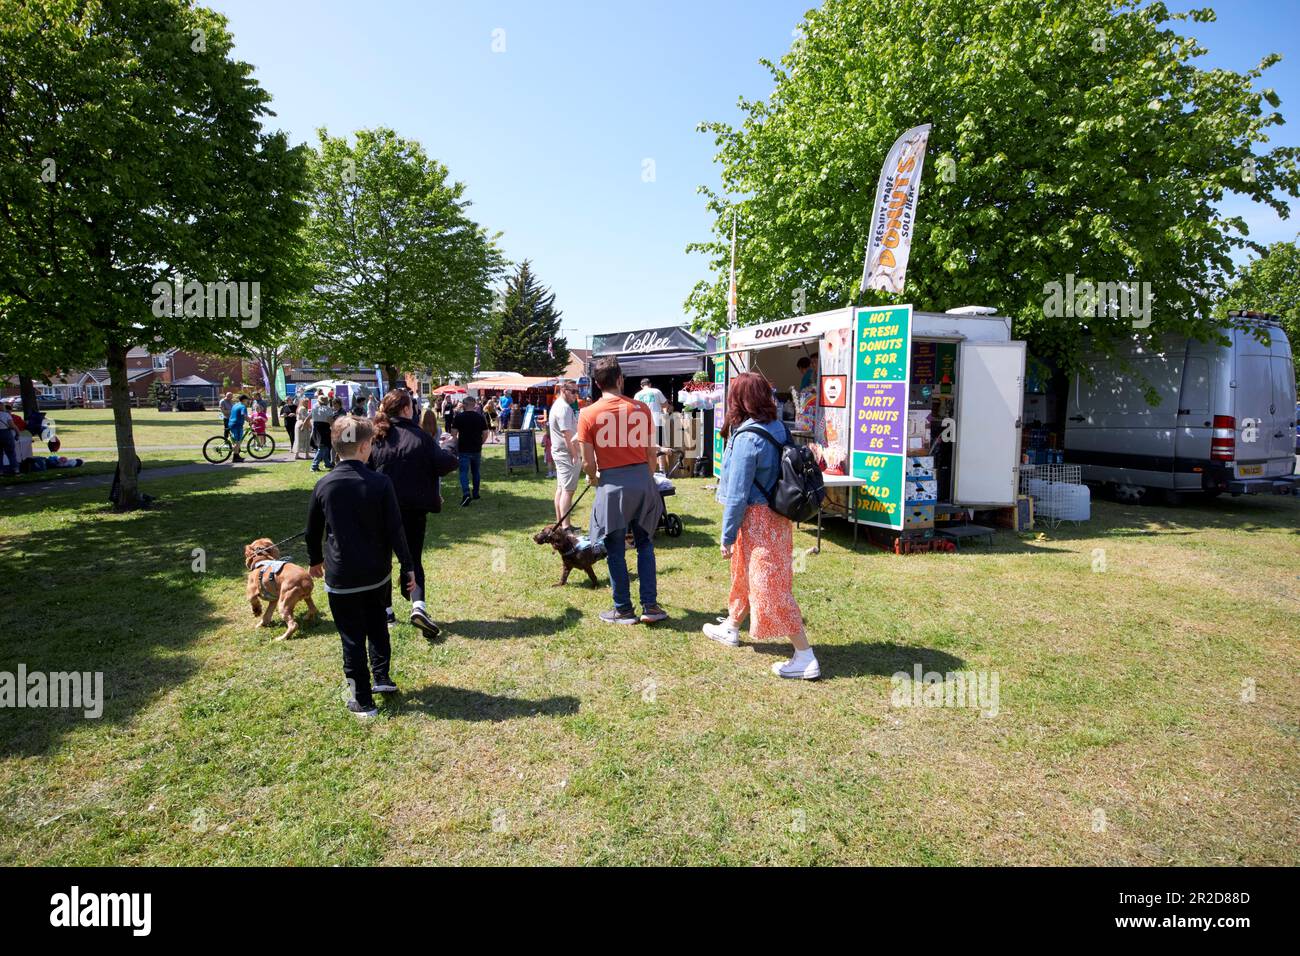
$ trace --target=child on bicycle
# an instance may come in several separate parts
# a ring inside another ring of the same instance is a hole
[[[244,426],[249,418],[247,406],[250,398],[245,394],[240,394],[232,409],[227,422],[229,435],[234,447],[233,462],[240,463],[244,461],[240,453],[240,448],[244,435]]]
[[[255,402],[249,413],[249,419],[254,436],[265,437],[266,433],[267,417],[266,409]]]

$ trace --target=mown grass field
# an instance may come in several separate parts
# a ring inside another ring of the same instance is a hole
[[[575,582],[558,589],[559,562],[528,537],[547,517],[552,486],[543,477],[506,477],[498,446],[487,458],[483,501],[432,517],[426,552],[431,608],[451,637],[432,649],[405,623],[396,629],[394,676],[403,690],[367,725],[345,713],[338,638],[327,619],[287,644],[256,628],[243,596],[242,545],[260,535],[281,538],[302,528],[311,475],[304,461],[155,481],[163,507],[126,516],[108,513],[101,490],[55,492],[22,502],[0,500],[0,670],[102,670],[109,699],[99,721],[60,711],[0,710],[0,864],[750,863],[837,864],[1295,864],[1300,861],[1300,704],[1296,623],[1300,610],[1300,502],[1282,498],[1225,500],[1177,509],[1097,503],[1089,525],[998,537],[996,545],[953,555],[899,557],[850,545],[845,527],[831,523],[822,555],[809,556],[794,580],[825,678],[809,685],[780,682],[767,671],[788,646],[719,647],[697,633],[725,604],[727,568],[716,552],[718,510],[702,480],[685,480],[672,503],[687,525],[680,540],[659,539],[660,597],[673,619],[655,627],[614,628],[593,620],[610,598]],[[997,672],[1001,688],[997,717],[967,709],[891,707],[891,674],[922,668]],[[206,572],[193,571],[194,548],[206,551]]]
[[[10,477],[0,476],[0,488],[9,484],[51,481],[86,475],[113,474],[116,463],[116,441],[112,409],[50,409],[45,412],[54,423],[54,432],[60,440],[59,456],[85,459],[81,468],[56,469]],[[203,461],[201,446],[207,439],[221,433],[219,412],[215,409],[204,412],[160,412],[151,407],[133,410],[133,424],[136,449],[145,469],[169,467]],[[268,428],[276,439],[278,451],[289,451],[283,428],[274,429]],[[34,455],[45,456],[51,454],[45,442],[38,439],[34,443]]]

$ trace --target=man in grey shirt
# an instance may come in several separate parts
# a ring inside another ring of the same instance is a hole
[[[565,529],[573,526],[567,515],[582,476],[581,460],[576,446],[577,412],[574,406],[578,400],[577,384],[570,379],[562,379],[559,388],[559,395],[548,413],[547,426],[550,434],[551,454],[555,465],[557,485],[554,501],[556,519]]]
[[[234,405],[232,392],[226,392],[224,398],[220,401],[219,406],[221,412],[221,416],[223,431],[223,435],[229,435],[229,418]]]

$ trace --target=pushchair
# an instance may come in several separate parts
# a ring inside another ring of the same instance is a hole
[[[663,501],[663,507],[658,525],[669,537],[678,538],[683,533],[683,523],[679,515],[669,511],[666,498],[675,495],[675,488],[671,483],[672,478],[684,460],[685,453],[679,449],[676,453],[676,460],[663,476],[667,480],[667,484],[661,484],[656,475],[656,486]]]

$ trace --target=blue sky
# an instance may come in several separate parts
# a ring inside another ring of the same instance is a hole
[[[696,186],[718,183],[711,138],[694,130],[701,120],[738,120],[737,98],[766,96],[772,84],[758,57],[780,58],[810,0],[614,0],[503,2],[402,0],[205,0],[230,19],[238,57],[252,63],[277,115],[269,124],[287,131],[295,142],[315,142],[315,128],[324,125],[335,135],[382,124],[419,141],[467,185],[474,218],[503,236],[502,247],[512,259],[531,258],[540,277],[555,291],[571,346],[584,346],[590,334],[677,324],[685,319],[682,302],[705,268],[703,257],[683,251],[688,242],[709,237],[710,220]],[[1199,64],[1246,70],[1271,51],[1284,59],[1264,76],[1293,122],[1274,131],[1275,143],[1300,144],[1300,0],[1170,3],[1174,9],[1213,5],[1219,22],[1187,28],[1211,50]],[[1248,204],[1228,206],[1250,222],[1252,238],[1267,242],[1293,238],[1300,227],[1300,208],[1285,222],[1266,208]],[[645,161],[653,161],[653,182],[644,179]]]

